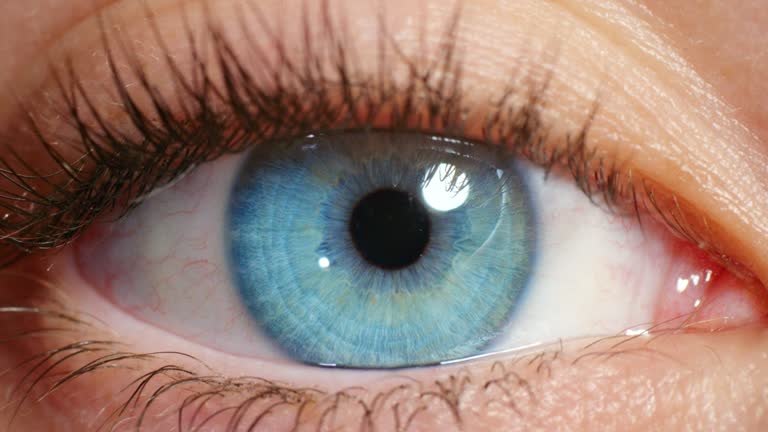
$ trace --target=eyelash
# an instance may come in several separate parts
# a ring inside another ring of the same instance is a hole
[[[391,130],[427,132],[466,139],[466,125],[475,120],[482,124],[479,140],[498,149],[532,161],[547,172],[562,171],[569,174],[590,199],[612,211],[632,214],[639,220],[648,209],[680,236],[699,244],[704,244],[679,207],[660,204],[663,199],[679,204],[674,196],[659,193],[646,182],[637,182],[629,171],[587,147],[588,132],[599,108],[596,101],[580,129],[563,137],[561,145],[553,145],[542,113],[549,76],[538,83],[531,79],[526,92],[510,85],[484,115],[468,106],[462,86],[462,61],[457,43],[459,16],[458,8],[443,35],[438,52],[431,57],[422,52],[419,58],[434,58],[429,64],[405,55],[381,24],[378,74],[360,74],[340,25],[330,18],[327,3],[323,12],[323,41],[313,42],[306,10],[303,23],[305,53],[300,63],[294,63],[280,37],[272,33],[268,45],[278,53],[277,61],[269,62],[261,44],[248,37],[249,48],[257,54],[252,65],[245,64],[218,27],[210,12],[206,15],[206,40],[197,41],[189,24],[185,22],[193,66],[186,75],[168,51],[151,14],[149,18],[176,91],[169,96],[156,89],[136,55],[118,38],[111,40],[102,21],[101,34],[112,80],[111,86],[121,106],[119,112],[128,122],[109,122],[68,60],[63,68],[50,67],[61,102],[58,111],[75,139],[48,132],[32,110],[22,107],[25,123],[57,170],[52,174],[43,173],[10,148],[10,156],[0,160],[0,196],[5,215],[0,221],[0,236],[6,248],[0,252],[0,264],[9,264],[28,254],[58,248],[75,239],[83,230],[102,217],[120,217],[158,188],[175,180],[199,164],[258,145],[309,133],[379,128]],[[128,93],[126,76],[117,66],[117,53],[126,56],[132,78],[138,81],[141,94]],[[398,84],[386,71],[393,67],[405,67],[409,73],[405,84]],[[205,43],[212,45],[215,68],[201,60]],[[71,161],[58,148],[75,149],[81,156]],[[269,85],[259,84],[252,70],[269,79]],[[214,84],[214,74],[219,73],[221,84]],[[333,64],[330,76],[322,67]],[[148,104],[141,104],[138,97],[148,97]],[[522,94],[523,103],[513,102]]]
[[[21,105],[25,123],[58,171],[53,174],[44,173],[21,154],[13,153],[0,160],[0,211],[9,215],[0,219],[0,237],[7,248],[0,250],[0,263],[8,264],[25,255],[64,246],[99,218],[116,218],[138,205],[156,189],[176,180],[199,164],[258,145],[313,132],[339,131],[380,127],[400,131],[422,131],[463,138],[468,120],[478,113],[467,106],[461,80],[463,63],[457,49],[458,13],[445,31],[438,60],[426,65],[402,54],[378,69],[403,66],[412,71],[406,83],[398,84],[385,74],[358,77],[344,38],[334,23],[326,20],[323,43],[338,50],[303,56],[299,65],[292,62],[277,35],[269,42],[278,48],[278,61],[271,65],[263,56],[253,61],[268,70],[263,74],[281,80],[269,86],[246,80],[255,65],[245,65],[211,19],[207,30],[220,66],[225,63],[230,69],[218,69],[235,94],[252,96],[254,104],[241,106],[213,83],[215,72],[199,58],[198,44],[192,43],[192,58],[198,59],[193,70],[185,74],[164,50],[178,92],[168,97],[156,91],[136,57],[117,40],[118,51],[104,29],[102,35],[112,73],[112,87],[123,107],[119,113],[129,120],[129,128],[121,128],[98,109],[72,64],[52,68],[60,102],[58,109],[77,138],[59,136],[46,128],[33,110]],[[632,172],[587,147],[589,128],[599,112],[597,101],[579,129],[566,134],[559,146],[553,144],[542,114],[548,78],[523,89],[510,86],[483,117],[483,135],[479,140],[534,162],[548,172],[569,174],[591,200],[611,210],[640,218],[646,211],[654,214],[679,235],[697,244],[703,244],[698,234],[677,204],[677,198],[633,177]],[[135,96],[123,91],[127,77],[116,68],[117,52],[128,57],[132,75],[149,98],[149,104],[140,105]],[[211,384],[210,395],[220,388],[238,393],[246,383],[200,379],[200,384]],[[290,390],[260,382],[267,390],[263,394],[277,400]],[[329,62],[334,65],[335,81],[313,67]],[[57,148],[78,149],[82,156],[74,159],[63,156]],[[401,52],[382,28],[381,37],[393,52]],[[534,358],[536,369],[548,370],[548,357]],[[175,383],[176,378],[153,372],[144,375],[147,381],[159,377]],[[372,112],[392,112],[380,125]],[[489,381],[484,387],[510,377],[505,370],[502,378]],[[512,101],[522,94],[524,102],[516,106]],[[91,369],[77,369],[77,374],[90,375]],[[142,408],[137,399],[125,402]],[[555,361],[561,350],[550,352]],[[327,394],[328,402],[339,397]],[[260,104],[265,111],[253,110]],[[310,32],[304,19],[304,32]],[[523,382],[511,383],[522,388]]]

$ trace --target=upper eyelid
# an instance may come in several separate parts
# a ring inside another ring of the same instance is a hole
[[[655,162],[649,162],[648,157],[642,158],[637,158],[638,155],[644,155],[645,151],[643,147],[646,143],[639,144],[631,139],[644,138],[635,136],[631,138],[627,136],[622,135],[623,132],[616,133],[622,130],[621,125],[617,125],[613,108],[601,111],[600,120],[596,126],[591,128],[590,132],[594,135],[596,131],[603,138],[600,138],[601,144],[598,149],[609,154],[611,150],[604,150],[613,145],[615,152],[615,148],[624,146],[630,148],[622,150],[626,153],[633,153],[627,159],[634,157],[633,164],[638,161],[645,165],[644,174],[652,177],[656,175],[654,171],[650,170]],[[551,125],[556,125],[566,131],[563,133],[569,133],[568,128],[573,128],[576,121],[576,130],[578,127],[578,122],[583,122],[588,115],[589,109],[590,97],[586,97],[582,94],[584,89],[577,91],[570,91],[566,88],[564,89],[561,82],[560,86],[556,92],[549,91],[552,93],[557,93],[557,97],[547,103],[558,102],[562,95],[567,95],[564,99],[565,103],[558,104],[559,106],[552,116],[552,120]],[[536,59],[533,59],[530,52],[528,56],[523,56],[522,64],[515,65],[522,66],[520,70],[525,70],[527,74],[536,75],[540,73],[536,72]],[[611,139],[605,140],[605,136],[614,138],[618,136],[625,141],[622,143],[611,143]],[[691,196],[695,196],[694,192],[700,195],[700,191],[691,191],[688,184],[689,189],[682,195]],[[715,224],[710,220],[699,223],[700,226],[707,227]],[[574,71],[572,67],[568,67],[566,73],[578,72],[582,75],[589,72],[585,71]],[[616,95],[611,94],[605,98],[601,102],[606,101],[613,102]],[[77,233],[72,231],[61,238],[66,241]],[[737,260],[748,261],[745,256],[739,256],[735,253]],[[544,67],[540,67],[539,70],[548,71],[546,59],[544,61]],[[747,248],[736,248],[738,253],[740,253]],[[706,245],[712,242],[702,241],[696,242]],[[112,202],[105,202],[104,206],[111,206]],[[748,262],[751,268],[755,263],[753,259],[753,262]],[[22,248],[28,247],[29,245],[20,244]],[[635,170],[637,174],[644,170]],[[631,107],[624,111],[632,111]],[[518,78],[525,79],[525,73],[523,76]],[[681,120],[678,117],[678,126]],[[609,122],[603,120],[610,118]],[[607,110],[611,115],[606,115]],[[473,55],[469,51],[467,55]],[[548,110],[553,107],[547,106]],[[118,50],[119,46],[113,49]],[[706,247],[712,247],[711,244]],[[732,253],[730,250],[726,253]],[[159,63],[163,63],[162,59]],[[126,76],[130,76],[129,72]],[[540,62],[541,58],[537,60]],[[663,128],[656,128],[662,130]],[[735,139],[733,141],[740,141]],[[671,165],[674,167],[674,163]],[[694,201],[692,198],[690,201]],[[702,210],[700,208],[696,210]]]
[[[103,159],[102,154],[109,156],[109,148],[98,152],[102,144],[106,147],[113,144],[113,138],[124,140],[135,140],[131,145],[136,149],[147,147],[143,141],[149,137],[148,132],[170,133],[170,129],[165,129],[163,124],[152,124],[153,120],[146,116],[139,107],[136,116],[126,108],[119,108],[123,116],[134,116],[128,123],[132,123],[133,132],[138,132],[138,135],[123,135],[124,131],[117,127],[113,121],[109,120],[97,104],[88,88],[73,69],[74,65],[71,61],[67,61],[63,67],[52,69],[53,76],[59,95],[64,101],[61,109],[64,116],[70,115],[69,120],[76,138],[71,142],[72,147],[84,150],[93,149],[97,151],[89,150],[89,157],[83,160],[87,162],[89,158],[98,159],[102,162],[96,164],[97,167],[110,159]],[[88,166],[74,164],[70,162],[65,154],[60,153],[61,146],[54,146],[52,141],[59,138],[55,135],[49,138],[37,118],[27,117],[32,133],[32,138],[38,140],[45,145],[43,150],[51,156],[54,164],[59,166],[54,175],[41,170],[39,175],[34,166],[27,165],[25,160],[20,158],[16,162],[22,165],[21,173],[9,172],[5,179],[10,179],[14,186],[27,191],[22,193],[36,195],[43,192],[36,191],[30,183],[33,178],[44,188],[52,192],[51,198],[39,196],[40,200],[47,201],[55,198],[58,189],[62,195],[61,200],[65,204],[76,200],[77,196],[71,195],[50,179],[58,176],[61,181],[72,184],[74,177],[74,183],[79,189],[95,187],[104,188],[96,182],[104,180],[97,177],[80,176],[81,171],[88,170]],[[146,71],[132,55],[136,55],[123,45],[124,41],[116,36],[112,41],[109,34],[102,33],[102,42],[107,52],[113,90],[124,107],[130,107],[136,100],[131,93],[121,93],[131,79],[138,79],[141,92],[146,92],[145,97],[154,89],[154,83],[145,75]],[[429,73],[442,77],[435,80],[418,81],[422,79],[416,76],[412,78],[423,92],[418,95],[407,94],[407,97],[414,97],[414,105],[406,104],[411,110],[400,114],[401,121],[407,122],[412,119],[408,116],[415,115],[415,110],[421,110],[422,106],[417,98],[427,92],[438,90],[446,93],[430,96],[436,98],[432,101],[445,108],[448,104],[446,98],[454,96],[450,92],[458,89],[459,81],[451,82],[450,74],[456,72],[453,68],[461,65],[460,61],[450,56],[453,50],[452,45],[445,52],[447,62],[442,62],[439,58],[427,66],[418,66],[425,72],[430,68],[436,68]],[[49,241],[46,237],[36,237],[33,231],[28,230],[29,225],[24,224],[26,232],[19,236],[11,236],[7,239],[16,244],[23,250],[39,247],[47,248],[54,247],[61,241],[67,241],[78,232],[74,229],[70,229],[60,223],[55,224],[60,233],[58,238]],[[164,148],[158,149],[159,153],[146,152],[146,150],[139,150],[135,155],[140,157],[131,166],[130,158],[126,161],[119,161],[118,166],[124,166],[124,171],[110,168],[109,174],[112,178],[106,179],[111,181],[114,176],[123,176],[120,181],[129,183],[129,190],[139,171],[146,171],[149,163],[162,155]],[[194,94],[196,90],[189,87],[195,85],[188,76],[183,75],[178,66],[172,59],[166,58],[169,71],[182,85],[181,93],[190,92],[185,97],[199,97]],[[439,110],[430,114],[426,118],[433,119],[444,127],[455,127],[460,121],[459,117],[463,113],[458,111],[452,112],[448,109]],[[154,183],[136,183],[141,190],[131,190],[138,196],[149,191],[160,182],[172,179],[173,175],[164,176],[159,175],[154,179]],[[116,196],[107,196],[109,199],[96,203],[86,201],[83,205],[74,206],[81,209],[106,208],[113,206]],[[237,58],[229,52],[230,45],[225,42],[217,45],[219,54],[232,55],[225,64],[231,68],[237,68]],[[150,96],[151,101],[147,109],[150,114],[159,114],[158,110],[152,108],[152,103],[160,103],[161,110],[165,110],[168,100],[163,95],[157,98]],[[302,65],[287,63],[281,63],[278,68],[283,67],[292,74],[297,74],[292,78],[300,80],[307,78],[299,76],[297,70]],[[122,54],[128,56],[128,73],[116,64],[114,58],[115,54]],[[80,224],[89,222],[99,212],[95,211],[80,216],[76,223]],[[201,160],[176,159],[173,164],[183,163],[183,166],[192,166]],[[84,130],[93,143],[78,142],[77,134]],[[207,22],[207,31],[214,35],[219,31],[212,22]],[[329,46],[336,42],[337,34],[328,33],[328,38],[326,42]],[[452,30],[449,27],[445,42],[451,44],[454,40]],[[265,102],[265,98],[270,97],[270,90],[264,90],[264,94],[259,95],[260,103]],[[299,96],[292,92],[300,89],[295,88],[281,90],[295,98]],[[295,86],[297,82],[290,80],[272,84]],[[362,125],[368,123],[373,120],[364,118],[352,121]],[[217,120],[213,120],[213,124],[203,125],[209,127],[214,131],[222,126],[216,124]],[[216,91],[226,91],[219,85],[218,90],[208,94],[212,98],[216,98]],[[191,55],[195,57],[199,54],[197,46],[193,46]],[[161,120],[165,114],[172,118],[175,114],[169,110],[161,115]],[[123,147],[121,158],[125,158],[125,152],[131,148]],[[412,58],[400,58],[400,62],[410,62]],[[287,107],[284,100],[275,105]],[[203,157],[209,158],[214,157],[208,153],[203,153]],[[29,240],[24,239],[28,232],[33,237]],[[15,230],[12,221],[5,221],[11,224],[10,230]],[[192,132],[186,137],[194,137],[196,133]],[[175,166],[176,172],[185,171]],[[181,129],[175,129],[172,133],[181,132]],[[442,69],[440,74],[435,74],[438,69]],[[34,113],[23,112],[27,115],[34,115]],[[199,108],[192,106],[192,112]],[[162,144],[163,138],[156,141]],[[205,76],[206,72],[197,71]],[[377,89],[376,84],[370,88]],[[191,105],[196,104],[193,98]],[[326,31],[333,32],[330,27]],[[200,127],[192,130],[200,131]],[[104,145],[98,141],[103,139]],[[96,196],[104,198],[104,194]],[[223,148],[215,151],[222,152]],[[220,92],[217,97],[222,97]],[[345,106],[343,101],[340,106]],[[43,218],[38,221],[43,223]],[[231,73],[237,75],[237,71]],[[310,116],[312,111],[308,109]],[[414,62],[411,66],[416,66]]]

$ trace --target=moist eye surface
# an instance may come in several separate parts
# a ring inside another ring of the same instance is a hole
[[[530,277],[535,236],[533,213],[525,183],[509,158],[501,157],[484,146],[417,134],[373,132],[350,132],[308,137],[255,149],[242,165],[231,192],[227,223],[229,267],[235,285],[255,324],[286,354],[305,363],[351,367],[386,368],[431,364],[475,355],[495,340],[514,313]]]

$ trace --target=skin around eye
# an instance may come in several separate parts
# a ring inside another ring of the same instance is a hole
[[[205,423],[214,430],[227,430],[231,418],[225,414],[244,406],[251,416],[241,422],[243,430],[260,413],[272,410],[258,426],[266,430],[293,427],[294,421],[309,431],[319,427],[358,429],[368,421],[390,430],[407,423],[411,430],[494,429],[594,430],[597,423],[604,429],[764,429],[765,377],[762,361],[766,337],[761,327],[709,334],[643,336],[630,338],[604,338],[575,347],[568,343],[528,355],[520,353],[462,367],[415,371],[399,380],[381,375],[343,379],[331,371],[311,372],[307,369],[260,368],[258,376],[282,377],[295,387],[310,375],[327,394],[310,396],[295,389],[233,378],[242,374],[242,360],[236,356],[227,356],[120,315],[111,316],[89,306],[109,306],[68,279],[75,267],[69,248],[54,259],[45,258],[23,263],[0,275],[5,287],[19,287],[16,299],[3,289],[3,305],[41,306],[60,313],[66,306],[99,317],[86,328],[65,319],[31,310],[20,320],[17,315],[3,322],[4,349],[0,358],[3,388],[11,389],[14,404],[28,386],[20,384],[29,370],[18,366],[40,353],[88,340],[94,342],[120,339],[126,346],[94,345],[100,350],[74,355],[54,368],[18,416],[4,408],[1,413],[18,430],[90,430],[106,423],[135,388],[130,384],[157,369],[157,379],[136,397],[140,409],[160,385],[174,384],[144,417],[145,430],[169,430],[177,427],[176,408],[192,394],[212,396],[208,405],[190,405],[183,423],[189,430],[224,406],[233,409]],[[464,9],[463,22],[472,25],[476,90],[491,87],[497,70],[519,56],[498,41],[526,39],[550,30],[568,35],[569,44],[561,45],[560,67],[569,72],[552,86],[565,101],[554,106],[550,115],[565,125],[582,117],[565,115],[570,108],[577,112],[595,98],[573,96],[594,91],[593,81],[603,80],[600,123],[596,121],[593,138],[604,148],[630,148],[639,171],[675,191],[717,228],[711,239],[765,282],[763,205],[752,197],[765,195],[760,167],[765,165],[758,139],[734,119],[736,115],[720,102],[717,93],[674,50],[656,37],[662,30],[611,2],[517,2]],[[692,257],[691,265],[661,271],[675,276],[672,297],[691,294],[695,300],[711,266],[702,266],[683,248],[673,248],[675,254]],[[123,360],[128,352],[143,352],[176,348],[216,365],[216,372],[188,359],[166,354]],[[60,41],[61,46],[77,42],[82,50],[92,54],[88,41],[99,37],[86,23]],[[62,376],[100,358],[104,367],[67,381],[51,394],[44,394]],[[54,285],[71,293],[68,301],[46,293],[45,300],[31,297],[32,287]],[[130,429],[141,412],[130,407],[111,418]],[[104,63],[97,55],[76,58],[77,67],[100,75],[91,62]],[[168,34],[173,33],[177,8],[169,2],[163,12]],[[46,328],[66,330],[34,340],[18,336]],[[119,3],[128,24],[142,12]],[[369,385],[360,393],[340,390],[363,382]],[[137,33],[133,41],[145,41],[150,31],[126,29]],[[438,6],[430,10],[440,17],[451,15]],[[664,317],[677,315],[676,306],[659,314]],[[352,17],[357,11],[353,4],[347,10]],[[739,302],[726,302],[731,312]],[[408,40],[407,27],[399,34]],[[4,320],[12,309],[2,309]],[[1,28],[16,28],[11,21]]]
[[[589,146],[597,158],[616,155],[616,165],[631,167],[635,177],[644,179],[639,189],[652,184],[656,194],[673,194],[686,222],[699,236],[695,242],[715,255],[730,257],[764,281],[760,250],[754,240],[764,238],[763,208],[748,198],[762,194],[763,168],[768,159],[755,137],[727,115],[728,108],[717,98],[708,97],[711,90],[674,50],[652,32],[648,25],[626,10],[627,21],[609,14],[609,5],[596,1],[575,8],[525,1],[498,8],[505,21],[475,28],[488,17],[487,4],[470,2],[461,11],[461,26],[488,40],[495,38],[509,42],[501,53],[497,44],[485,42],[462,48],[469,39],[460,35],[456,53],[464,64],[484,65],[461,71],[462,79],[473,91],[467,93],[467,104],[487,106],[489,100],[498,103],[499,94],[516,103],[529,94],[507,94],[510,88],[528,88],[531,82],[546,83],[546,93],[541,96],[543,118],[554,128],[550,133],[563,135],[582,126],[599,101],[599,115],[591,122]],[[264,15],[234,0],[226,7],[219,5],[214,13],[216,22],[242,22],[244,16],[262,26],[227,26],[221,35],[232,40],[233,55],[260,59],[245,68],[274,67],[286,52],[301,60],[302,53],[318,52],[304,41],[320,42],[323,29],[321,19],[306,35],[296,25],[291,32],[286,22],[303,22],[304,6],[289,7],[270,26],[263,22]],[[408,50],[388,57],[420,58],[419,48],[439,56],[442,32],[451,28],[454,9],[444,4],[437,6],[428,1],[417,11],[405,7],[386,10],[384,26]],[[175,15],[164,16],[160,7],[156,18],[164,24],[155,30],[146,24],[121,26],[121,38],[163,52],[166,48],[186,54],[179,57],[181,69],[190,67],[189,39],[185,37],[185,23]],[[58,45],[60,55],[81,57],[72,72],[97,82],[111,82],[113,70],[95,56],[80,55],[89,48],[104,49],[99,27],[83,27],[75,44],[65,39]],[[353,44],[369,44],[382,27],[378,14],[367,12],[376,6],[362,2],[332,7],[329,18],[344,23],[345,31],[371,35]],[[173,83],[173,68],[169,67],[164,56],[138,60],[144,75],[160,82]],[[192,40],[204,40],[210,10],[193,5],[185,9],[188,23],[198,32]],[[483,125],[488,113],[478,111],[467,121],[465,135],[473,139],[485,139]],[[348,46],[357,66],[378,64],[377,50]],[[125,119],[119,103],[112,103],[99,110],[100,118],[123,124]],[[88,89],[88,100],[113,100],[118,96],[106,86],[95,86]],[[117,44],[111,52],[114,64],[135,64],[136,58]],[[117,14],[116,20],[145,15],[146,11],[129,7]],[[408,76],[408,64],[401,64],[392,83],[404,85]],[[278,34],[282,40],[275,47],[254,46],[252,41],[272,41]],[[173,85],[155,87],[167,93],[167,101],[174,100]],[[421,38],[420,22],[428,21],[430,38]],[[738,183],[730,179],[731,171],[744,173]],[[535,23],[525,17],[541,15],[547,21]],[[603,19],[611,30],[589,24]],[[700,108],[679,112],[680,103]],[[725,153],[720,151],[722,141],[733,143]],[[146,102],[147,94],[135,94],[140,105]],[[141,86],[127,86],[128,91],[142,93]],[[310,10],[307,16],[323,16],[319,10]],[[568,73],[552,73],[567,65]],[[352,15],[356,19],[345,22],[344,15]],[[46,112],[44,117],[56,117],[56,112]],[[564,39],[561,33],[580,36]],[[610,35],[618,35],[623,44]],[[493,28],[493,35],[483,30]],[[157,42],[157,32],[164,40]],[[252,48],[260,53],[254,58]]]

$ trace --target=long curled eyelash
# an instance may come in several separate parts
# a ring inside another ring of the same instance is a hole
[[[186,69],[174,58],[161,36],[154,17],[147,7],[148,20],[172,81],[172,90],[160,91],[135,52],[101,20],[101,39],[111,77],[109,88],[120,122],[109,116],[116,114],[97,104],[89,86],[81,80],[71,59],[49,68],[56,89],[51,106],[57,123],[50,125],[47,117],[21,103],[22,129],[10,131],[0,161],[0,267],[26,255],[66,245],[101,217],[118,218],[158,188],[175,180],[198,165],[254,146],[311,133],[382,128],[397,131],[414,131],[463,138],[468,125],[480,125],[478,141],[532,161],[547,171],[565,171],[593,202],[615,212],[634,215],[642,226],[642,215],[649,213],[681,237],[714,253],[714,247],[708,243],[709,221],[703,216],[686,215],[687,203],[644,179],[635,178],[631,169],[587,146],[588,133],[600,107],[596,101],[578,130],[565,133],[557,146],[543,117],[544,101],[552,69],[542,65],[544,79],[529,78],[527,85],[516,84],[511,72],[510,83],[481,113],[470,106],[463,83],[464,62],[458,40],[461,12],[457,6],[433,52],[422,46],[417,54],[408,54],[388,31],[384,19],[379,18],[377,64],[373,72],[363,73],[342,19],[332,19],[330,0],[324,0],[319,8],[319,39],[306,4],[302,14],[302,54],[299,61],[292,58],[281,36],[254,4],[249,12],[268,34],[262,41],[255,37],[242,18],[239,24],[249,55],[238,53],[204,0],[205,24],[200,36],[183,15],[191,63]],[[32,136],[33,145],[43,152],[33,164],[12,145],[14,134]],[[390,71],[395,67],[406,71],[406,78],[398,82]],[[715,258],[737,268],[725,255]]]
[[[112,80],[110,85],[123,122],[108,121],[106,112],[98,107],[88,86],[80,79],[71,61],[50,68],[56,85],[60,116],[67,126],[53,131],[30,109],[23,110],[26,126],[54,169],[42,170],[8,145],[0,163],[0,212],[0,238],[6,247],[2,256],[8,263],[17,256],[65,245],[103,214],[120,215],[158,187],[176,179],[199,164],[264,143],[317,131],[375,128],[382,115],[387,129],[429,131],[461,138],[467,123],[477,116],[468,106],[462,84],[463,61],[457,42],[460,13],[456,11],[433,55],[408,56],[381,24],[378,73],[362,74],[341,23],[331,18],[328,2],[322,3],[322,40],[315,40],[307,11],[303,20],[305,54],[299,62],[292,59],[279,35],[272,30],[266,43],[257,41],[242,22],[241,27],[252,54],[247,63],[235,50],[209,11],[207,15],[205,37],[198,37],[185,20],[192,64],[186,71],[167,50],[152,15],[148,14],[173,82],[171,93],[159,91],[136,56],[118,36],[111,35],[102,21],[102,40]],[[506,151],[515,151],[549,169],[563,164],[589,196],[599,192],[607,204],[626,194],[629,181],[614,167],[605,164],[584,146],[594,113],[588,113],[583,128],[567,138],[568,145],[556,151],[550,144],[541,112],[547,79],[532,83],[520,102],[520,90],[511,85],[493,102],[491,111],[481,119],[483,139]],[[395,65],[408,71],[406,82],[400,84],[386,71]],[[126,58],[128,72],[118,66],[118,55]],[[265,18],[254,8],[254,16],[268,29]],[[267,50],[277,52],[276,61],[268,61]],[[212,51],[213,65],[203,57]]]

